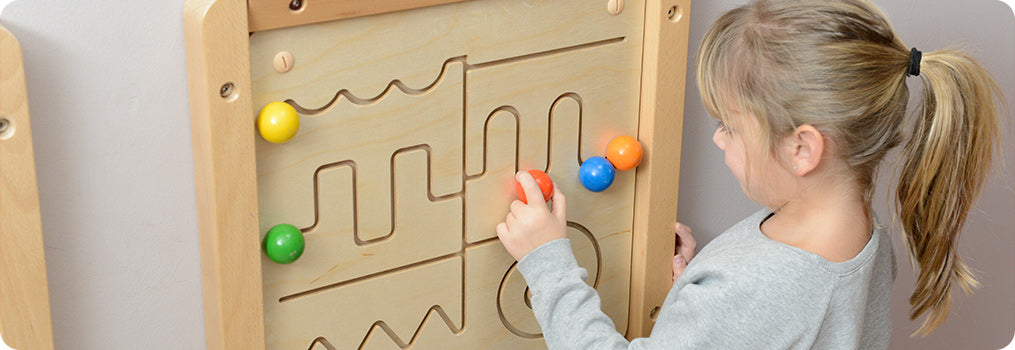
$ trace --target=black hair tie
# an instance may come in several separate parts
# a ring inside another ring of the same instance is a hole
[[[910,54],[908,72],[908,76],[920,76],[920,65],[922,58],[922,53],[914,47],[911,50]]]

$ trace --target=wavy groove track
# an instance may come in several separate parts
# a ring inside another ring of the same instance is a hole
[[[367,98],[358,97],[347,89],[342,89],[338,91],[330,101],[323,106],[316,108],[308,108],[301,105],[293,99],[287,99],[285,102],[290,104],[301,114],[312,116],[325,113],[332,109],[338,102],[343,97],[350,102],[357,105],[364,106],[375,104],[381,101],[386,97],[396,88],[403,93],[410,96],[416,96],[425,94],[435,89],[444,78],[447,73],[450,64],[456,62],[465,63],[465,56],[461,56],[447,59],[442,66],[441,71],[433,81],[428,85],[421,88],[412,88],[407,86],[400,79],[392,80],[381,93],[373,97]]]
[[[577,50],[623,42],[626,37],[618,37],[608,39],[533,53],[529,54],[473,64],[466,62],[467,56],[460,56],[449,58],[443,63],[441,71],[429,85],[419,88],[413,88],[406,85],[398,78],[388,83],[384,90],[375,96],[367,98],[357,96],[347,89],[340,89],[329,102],[323,106],[315,108],[304,107],[291,98],[284,101],[291,105],[301,114],[309,116],[319,115],[327,112],[333,108],[342,97],[354,104],[364,106],[375,104],[387,97],[395,88],[407,95],[416,96],[428,93],[437,87],[446,75],[450,64],[457,62],[463,64],[466,69],[479,68],[515,62]]]

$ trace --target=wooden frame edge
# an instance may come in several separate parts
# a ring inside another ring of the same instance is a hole
[[[22,52],[19,42],[6,28],[0,26],[0,112],[0,116],[8,118],[7,135],[0,134],[0,165],[0,194],[0,280],[0,331],[10,347],[24,349],[54,349],[44,245],[39,208],[38,191]]]
[[[248,0],[248,19],[250,32],[283,28],[313,23],[378,14],[458,2],[468,0],[380,0],[360,1],[338,0],[299,0],[303,6],[297,10],[291,10],[288,5],[292,2],[273,0]]]
[[[649,335],[654,325],[654,317],[670,289],[672,272],[671,261],[675,243],[674,223],[676,218],[679,178],[681,135],[682,129],[689,27],[690,0],[651,0],[646,3],[639,126],[639,139],[643,146],[645,157],[636,174],[636,190],[632,250],[631,291],[627,337],[631,339]],[[670,8],[677,10],[670,16]]]
[[[247,31],[246,0],[187,0],[183,10],[199,233],[207,349],[264,349],[265,342],[261,277],[254,149],[254,132],[249,61],[249,35]]]

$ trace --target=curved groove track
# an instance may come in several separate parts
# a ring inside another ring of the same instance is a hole
[[[301,105],[296,101],[292,99],[284,100],[291,105],[301,114],[309,116],[314,116],[326,113],[343,97],[350,102],[356,105],[362,106],[366,106],[378,103],[385,98],[396,88],[406,95],[413,96],[424,95],[434,90],[444,78],[448,71],[449,65],[454,62],[465,63],[465,56],[449,58],[444,63],[441,70],[431,83],[426,86],[419,88],[412,88],[405,85],[402,81],[397,79],[390,81],[382,92],[373,97],[365,98],[357,96],[347,89],[340,89],[329,102],[320,107],[314,108],[305,107]]]
[[[518,158],[517,140],[520,138],[520,123],[519,119],[520,113],[515,106],[505,105],[497,108],[490,112],[484,122],[482,144],[485,151],[482,155],[482,163],[480,172],[472,175],[466,175],[465,180],[468,181],[477,178],[483,177],[487,172],[489,158],[491,158],[490,153],[492,149],[490,143],[490,138],[492,123],[490,122],[502,114],[511,116],[513,119],[515,148],[513,161]],[[514,171],[518,170],[516,165]]]
[[[543,333],[537,333],[527,332],[513,322],[520,322],[517,318],[513,320],[504,312],[504,305],[508,298],[520,298],[526,307],[531,308],[531,304],[529,296],[529,289],[517,270],[517,262],[513,262],[504,274],[497,291],[497,311],[500,321],[507,330],[520,337],[532,339],[541,338]],[[589,243],[594,254],[594,277],[591,285],[595,290],[599,287],[602,276],[603,256],[600,245],[594,234],[581,224],[568,220],[567,227],[580,233]],[[572,244],[576,249],[580,246],[584,246],[584,242],[577,241],[573,234],[568,236],[572,239]],[[520,295],[511,295],[521,286],[525,286]],[[529,318],[529,324],[535,324],[534,319]],[[588,263],[587,259],[580,262]],[[589,269],[588,265],[582,267]],[[512,305],[519,307],[516,303]]]
[[[584,103],[582,97],[576,93],[572,92],[567,92],[559,96],[551,105],[547,122],[547,159],[548,159],[546,172],[551,171],[552,165],[555,160],[553,156],[554,154],[554,141],[555,132],[562,132],[556,129],[554,123],[555,117],[555,113],[562,104],[568,100],[575,101],[577,108],[577,139],[575,156],[579,167],[582,163],[581,157],[583,140],[582,125],[584,114]],[[564,128],[569,126],[560,126]]]

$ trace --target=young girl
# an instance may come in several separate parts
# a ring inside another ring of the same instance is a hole
[[[978,283],[955,253],[958,236],[989,169],[999,130],[995,104],[1001,97],[997,86],[984,69],[962,51],[942,50],[924,54],[903,44],[879,10],[866,0],[758,0],[725,13],[711,26],[699,49],[697,79],[703,102],[719,123],[712,140],[725,152],[725,161],[748,197],[770,209],[751,215],[718,237],[691,260],[694,249],[690,232],[678,224],[679,254],[674,260],[676,281],[665,300],[650,337],[626,341],[599,307],[597,292],[582,281],[587,273],[577,265],[565,236],[565,196],[556,190],[551,204],[514,202],[504,223],[497,225],[497,233],[531,288],[533,309],[550,349],[652,348],[853,349],[886,348],[891,331],[889,293],[895,270],[890,236],[870,208],[876,169],[890,149],[905,142],[902,171],[897,192],[897,208],[911,258],[919,270],[916,289],[911,298],[911,318],[925,317],[919,332],[927,334],[944,321],[949,309],[953,282],[969,292]],[[921,110],[912,119],[906,119],[909,76],[920,78],[925,91]],[[539,189],[526,171],[516,176],[531,199],[539,196]],[[691,261],[681,273],[683,259]]]

